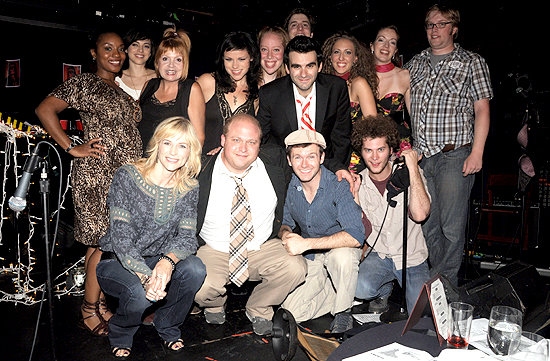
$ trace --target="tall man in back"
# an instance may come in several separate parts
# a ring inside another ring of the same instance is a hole
[[[297,36],[303,35],[304,36],[313,37],[313,33],[315,22],[315,18],[309,10],[305,8],[293,8],[287,16],[284,22],[284,28],[287,32],[290,39],[292,39]]]
[[[460,18],[459,11],[440,5],[433,5],[426,13],[424,25],[430,47],[413,57],[404,67],[410,71],[411,91],[411,117],[414,147],[424,156],[420,164],[426,178],[429,192],[432,198],[431,213],[423,228],[429,252],[429,260],[432,274],[442,274],[453,284],[458,286],[458,274],[463,258],[468,216],[469,198],[475,179],[475,174],[482,169],[484,148],[490,125],[490,100],[493,95],[488,66],[480,55],[464,49],[453,40],[457,37]]]
[[[351,112],[348,91],[346,82],[337,76],[321,73],[322,63],[322,53],[318,43],[313,39],[304,35],[293,38],[285,48],[284,61],[288,75],[275,80],[261,87],[259,93],[259,108],[257,116],[262,128],[263,138],[263,143],[273,143],[285,148],[284,138],[297,129],[310,129],[321,133],[326,141],[325,158],[324,165],[338,176],[339,181],[343,178],[353,185],[353,178],[348,168],[351,151]]]

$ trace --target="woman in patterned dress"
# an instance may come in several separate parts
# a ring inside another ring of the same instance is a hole
[[[109,212],[106,201],[108,191],[114,173],[121,165],[137,160],[142,155],[142,142],[136,125],[141,120],[141,111],[138,104],[115,83],[115,77],[120,71],[126,57],[124,43],[119,34],[110,31],[99,33],[90,49],[91,56],[97,67],[96,73],[84,73],[71,78],[57,87],[40,103],[35,112],[44,127],[61,148],[75,158],[71,172],[71,180],[74,209],[74,236],[77,241],[87,246],[85,261],[86,278],[80,326],[98,336],[107,336],[107,321],[112,315],[106,305],[96,277],[96,267],[102,252],[97,248],[99,238],[105,234],[109,224]],[[84,144],[77,144],[67,136],[61,127],[58,114],[69,107],[79,111],[84,130]]]
[[[368,51],[365,45],[352,35],[345,32],[337,32],[325,40],[322,47],[324,63],[322,72],[339,76],[347,82],[351,108],[351,118],[353,123],[364,116],[377,115],[376,101],[378,81],[375,70],[373,57]],[[359,154],[352,150],[349,167],[350,171],[358,173],[364,169],[364,165]]]
[[[393,25],[389,25],[379,29],[375,39],[370,45],[371,51],[374,57],[378,79],[378,91],[377,106],[378,112],[391,117],[397,122],[399,134],[401,139],[400,150],[411,148],[411,130],[406,115],[406,110],[410,105],[410,82],[409,71],[395,65],[398,50],[397,45],[399,38],[397,27]]]

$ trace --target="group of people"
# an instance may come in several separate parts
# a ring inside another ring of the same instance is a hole
[[[438,273],[456,284],[465,240],[468,200],[476,172],[481,169],[490,116],[489,101],[493,96],[488,67],[482,57],[455,44],[460,20],[459,11],[435,4],[427,12],[424,21],[429,47],[401,67],[395,64],[399,34],[395,26],[381,27],[369,47],[350,34],[339,31],[320,45],[313,36],[315,21],[306,9],[293,9],[282,26],[263,27],[256,37],[240,30],[226,34],[217,49],[214,72],[189,78],[190,36],[182,29],[167,28],[157,46],[152,36],[133,29],[124,36],[112,31],[100,31],[89,49],[96,71],[77,75],[58,86],[36,108],[37,116],[56,143],[74,158],[72,181],[76,240],[87,246],[85,289],[80,326],[95,335],[109,337],[112,354],[120,360],[130,356],[134,334],[148,315],[167,349],[176,353],[184,348],[180,328],[194,305],[203,310],[207,324],[226,323],[225,307],[230,283],[240,287],[245,281],[257,281],[246,303],[246,314],[256,335],[270,335],[275,308],[284,306],[300,323],[329,313],[334,316],[330,332],[341,333],[353,327],[351,309],[355,300],[370,301],[369,311],[385,311],[394,281],[402,282],[403,231],[407,234],[406,302],[410,312],[424,282]],[[69,106],[79,111],[85,129],[82,145],[67,136],[60,126],[58,114]],[[388,192],[397,168],[406,173],[406,192]],[[118,298],[118,306],[111,312],[104,294]],[[408,227],[403,230],[403,207],[408,207]]]

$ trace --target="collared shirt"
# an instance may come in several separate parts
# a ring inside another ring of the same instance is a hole
[[[311,205],[307,200],[300,182],[297,176],[293,173],[288,189],[284,207],[283,223],[293,229],[299,224],[301,231],[301,236],[305,238],[313,238],[329,236],[342,231],[347,232],[362,245],[365,238],[364,227],[361,219],[362,215],[360,206],[355,202],[349,188],[349,184],[345,179],[339,182],[335,174],[321,165],[321,182]]]
[[[387,189],[382,195],[370,177],[368,167],[361,172],[362,180],[359,190],[359,201],[366,216],[372,225],[372,231],[367,240],[368,245],[374,245],[374,249],[381,258],[391,258],[395,265],[396,269],[402,269],[403,239],[403,222],[404,192],[401,193],[392,198],[398,203],[395,207],[388,207],[387,194]],[[428,251],[422,229],[420,224],[413,221],[409,217],[407,220],[407,267],[417,266],[427,259],[428,255]],[[422,179],[426,187],[426,181],[420,168]]]
[[[219,153],[216,159],[213,170],[211,189],[204,221],[199,236],[210,246],[214,249],[223,252],[229,252],[230,236],[229,238],[232,200],[236,190],[236,183],[232,176],[242,176],[230,172],[224,164]],[[248,243],[247,250],[259,250],[261,245],[271,236],[277,201],[277,197],[263,162],[258,158],[252,163],[250,171],[243,179],[243,185],[247,192],[250,205],[254,230],[254,239]]]
[[[431,49],[426,49],[412,58],[404,67],[410,71],[411,93],[411,107],[410,111],[412,126],[412,132],[415,148],[428,157],[440,152],[446,144],[454,144],[456,148],[472,142],[474,130],[474,102],[481,99],[493,97],[489,69],[484,59],[480,55],[464,49],[455,43],[455,48],[448,57],[438,62],[435,68],[430,64]]]
[[[312,126],[314,129],[316,123],[315,119],[316,111],[316,84],[314,83],[311,89],[311,91],[307,98],[306,98],[299,94],[298,90],[295,84],[293,82],[293,88],[294,96],[295,100],[299,100],[303,104],[311,97],[310,101],[310,105],[308,111],[309,116],[311,120]],[[300,129],[301,123],[302,106],[296,101],[295,101],[298,129]]]

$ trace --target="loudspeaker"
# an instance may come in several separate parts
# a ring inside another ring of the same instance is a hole
[[[528,322],[538,315],[544,309],[544,305],[546,298],[546,288],[538,272],[534,266],[516,261],[493,271],[488,274],[466,284],[458,288],[458,299],[471,304],[475,306],[474,311],[474,318],[480,317],[489,318],[492,306],[497,305],[507,305],[518,309],[523,312],[523,319],[524,323]]]

